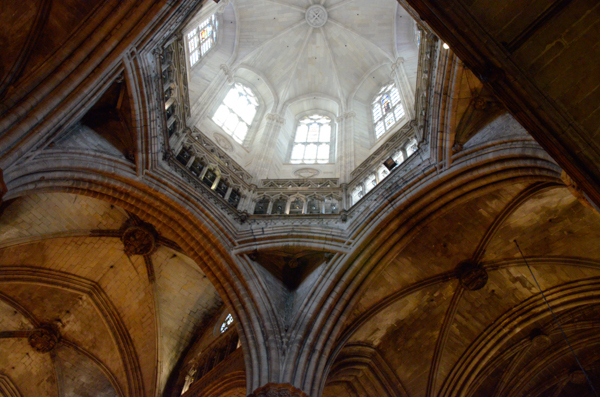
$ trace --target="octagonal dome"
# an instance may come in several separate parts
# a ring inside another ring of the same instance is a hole
[[[354,158],[352,163],[358,164],[382,143],[374,137],[371,103],[382,87],[394,80],[394,67],[401,58],[406,82],[404,96],[414,98],[418,58],[418,49],[416,23],[395,0],[323,0],[312,2],[304,0],[221,0],[219,5],[209,2],[184,29],[184,36],[215,14],[219,23],[216,42],[203,58],[188,69],[191,116],[187,125],[196,127],[212,139],[223,132],[210,121],[226,94],[227,83],[240,82],[252,89],[260,102],[256,117],[248,129],[249,138],[244,141],[236,139],[243,149],[233,143],[232,158],[252,173],[265,165],[263,160],[257,160],[256,146],[265,130],[265,116],[275,113],[286,125],[277,137],[271,137],[269,142],[277,143],[278,151],[273,158],[279,165],[270,168],[275,171],[260,174],[258,178],[291,177],[296,170],[289,166],[290,142],[293,138],[295,125],[304,112],[319,111],[335,118],[348,113],[356,114],[355,138],[358,147],[355,153],[344,153]],[[334,166],[334,161],[319,168],[328,177],[343,177],[344,172]],[[337,159],[343,149],[338,146],[336,153]]]

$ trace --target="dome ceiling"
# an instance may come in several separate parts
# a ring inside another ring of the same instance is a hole
[[[234,0],[233,4],[237,33],[235,48],[229,63],[234,71],[245,68],[258,72],[267,79],[275,93],[278,110],[295,99],[318,93],[339,103],[343,109],[348,109],[347,102],[363,81],[381,67],[389,67],[399,56],[415,66],[406,67],[410,79],[412,68],[416,73],[417,48],[414,42],[414,21],[394,0],[322,0],[313,4],[307,0]],[[224,29],[232,29],[234,25],[224,24]],[[391,79],[387,71],[384,78]],[[382,80],[380,72],[376,80]]]

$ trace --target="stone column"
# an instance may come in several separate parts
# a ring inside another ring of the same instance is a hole
[[[234,72],[225,64],[220,65],[220,70],[224,73],[219,73],[200,97],[191,107],[191,115],[193,116],[188,119],[188,126],[192,127],[205,117],[214,103],[215,98],[224,86],[231,86],[234,82]]]
[[[340,178],[342,182],[348,183],[350,180],[350,173],[354,170],[355,166],[354,139],[354,121],[356,114],[353,110],[342,114],[337,118],[338,126],[338,138],[339,146],[338,159],[337,159]]]
[[[407,116],[409,120],[413,120],[415,116],[415,104],[414,99],[415,95],[407,76],[404,67],[404,58],[400,57],[392,64],[392,71],[391,75],[399,91],[402,103]]]
[[[266,124],[262,134],[255,148],[257,155],[257,159],[253,174],[255,175],[257,182],[267,177],[269,169],[270,168],[277,144],[277,140],[282,127],[285,123],[284,117],[279,114],[274,113],[270,113],[265,116]]]

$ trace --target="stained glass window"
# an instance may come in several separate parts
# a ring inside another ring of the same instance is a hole
[[[377,138],[381,137],[384,133],[394,127],[404,116],[405,112],[401,102],[399,92],[394,83],[389,83],[381,89],[372,104],[372,110],[375,134]]]
[[[303,118],[299,121],[290,160],[291,164],[298,164],[303,163],[307,164],[322,163],[328,163],[330,159],[331,129],[331,119],[326,116],[315,114]]]
[[[252,90],[237,82],[230,90],[222,103],[213,116],[212,120],[239,143],[242,144],[245,138],[251,124],[256,114],[258,106],[258,101]]]
[[[221,333],[223,333],[228,330],[231,325],[233,322],[234,321],[232,315],[230,314],[228,314],[225,319],[221,325],[220,330]]]
[[[218,22],[214,14],[208,18],[199,26],[187,34],[188,51],[189,55],[190,67],[196,64],[199,60],[202,57],[210,50],[216,41],[218,26]]]

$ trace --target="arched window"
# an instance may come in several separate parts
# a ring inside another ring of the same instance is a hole
[[[251,124],[257,112],[258,101],[251,89],[237,82],[230,90],[220,106],[212,117],[213,121],[227,133],[235,139],[238,143],[242,144],[245,138]]]
[[[390,83],[383,87],[377,95],[372,104],[373,119],[376,138],[380,138],[385,132],[390,130],[393,127],[404,117],[405,113],[400,98],[398,90],[394,83]]]
[[[234,320],[231,314],[228,314],[221,325],[220,329],[220,333],[223,333],[229,329]]]
[[[188,48],[190,67],[194,66],[199,60],[202,57],[211,49],[216,41],[217,36],[218,24],[215,15],[212,15],[196,28],[187,34],[187,38]]]
[[[322,163],[326,163],[330,162],[331,125],[331,119],[326,116],[315,114],[303,118],[299,121],[295,136],[293,147],[290,160],[291,164],[298,164],[302,163],[307,164]]]

